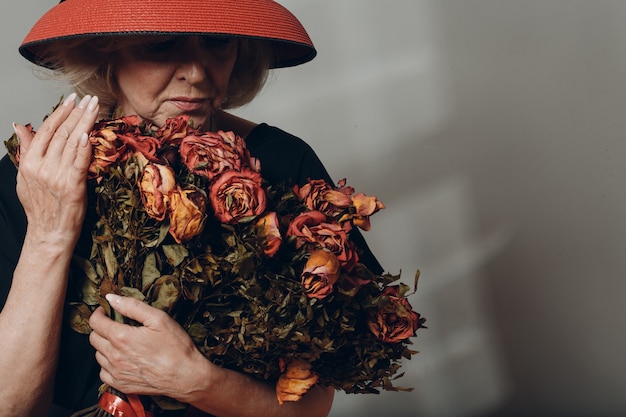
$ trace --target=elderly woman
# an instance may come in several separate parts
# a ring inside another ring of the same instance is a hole
[[[316,385],[300,401],[278,406],[272,386],[243,374],[214,365],[198,351],[185,331],[166,314],[134,299],[116,296],[108,299],[117,311],[143,325],[135,328],[110,320],[100,308],[92,315],[89,323],[93,331],[88,337],[72,332],[63,320],[72,257],[79,241],[86,210],[86,178],[91,156],[88,134],[98,119],[132,114],[160,126],[169,118],[186,114],[195,125],[211,130],[233,131],[244,138],[251,153],[261,161],[263,177],[272,182],[290,180],[301,184],[308,178],[327,178],[328,174],[308,144],[276,128],[244,120],[224,111],[250,102],[262,87],[269,69],[299,65],[314,58],[316,51],[300,22],[285,8],[270,0],[62,0],[36,23],[19,49],[22,56],[68,80],[75,91],[43,122],[34,135],[26,126],[13,125],[22,147],[19,172],[5,156],[0,163],[0,234],[4,240],[0,250],[0,398],[3,416],[43,416],[53,407],[62,416],[96,403],[101,382],[127,393],[167,396],[191,405],[190,409],[217,416],[326,416],[333,402],[333,389]],[[381,269],[358,234],[357,242],[365,252],[363,262],[379,273]]]

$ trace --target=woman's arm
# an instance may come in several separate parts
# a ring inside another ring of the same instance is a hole
[[[123,392],[148,395],[166,395],[218,417],[234,417],[327,416],[332,404],[334,393],[332,389],[319,386],[314,387],[298,402],[278,405],[274,387],[242,373],[221,368],[208,361],[197,349],[185,331],[165,313],[135,299],[109,295],[109,302],[116,311],[143,324],[138,327],[121,324],[111,320],[99,309],[91,315],[90,324],[93,330],[89,340],[97,351],[96,359],[102,367],[101,380]]]
[[[20,257],[13,275],[13,282],[0,318],[0,403],[8,416],[41,416],[51,404],[54,378],[59,349],[63,306],[70,260],[81,229],[85,212],[86,178],[92,152],[85,134],[91,130],[98,114],[97,98],[86,97],[75,107],[75,94],[71,96],[46,119],[35,136],[24,126],[15,126],[19,137],[21,149],[16,191],[28,219],[28,226]]]

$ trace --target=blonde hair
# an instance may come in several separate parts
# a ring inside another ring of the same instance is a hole
[[[117,103],[119,91],[115,76],[115,56],[118,51],[125,47],[144,43],[146,38],[142,36],[105,36],[93,38],[80,38],[58,41],[48,46],[44,59],[48,67],[53,69],[53,77],[61,79],[69,83],[70,87],[81,96],[88,95],[98,95],[101,109],[108,109],[109,116],[112,116]],[[225,99],[222,104],[222,109],[230,109],[240,107],[250,102],[261,90],[266,82],[273,59],[271,44],[263,40],[244,38],[238,38],[238,52]]]

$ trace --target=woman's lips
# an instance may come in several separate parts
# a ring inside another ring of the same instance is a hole
[[[205,99],[178,98],[175,98],[170,100],[171,103],[181,110],[185,112],[192,112],[200,110],[204,108],[206,104],[207,100]]]

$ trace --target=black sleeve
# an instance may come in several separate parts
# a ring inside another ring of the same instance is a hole
[[[261,163],[262,176],[271,183],[279,183],[285,181],[291,181],[302,186],[309,179],[323,179],[330,183],[334,183],[324,166],[312,148],[301,139],[277,128],[261,123],[246,139],[247,146],[253,156],[257,157]],[[360,261],[376,274],[382,274],[384,270],[369,248],[363,236],[358,229],[354,228],[350,234],[350,238],[359,248]]]
[[[0,237],[2,240],[0,247],[0,311],[4,306],[12,281],[13,273],[20,255],[26,228],[26,218],[22,206],[17,197],[16,192],[16,180],[17,170],[6,154],[0,161]]]

